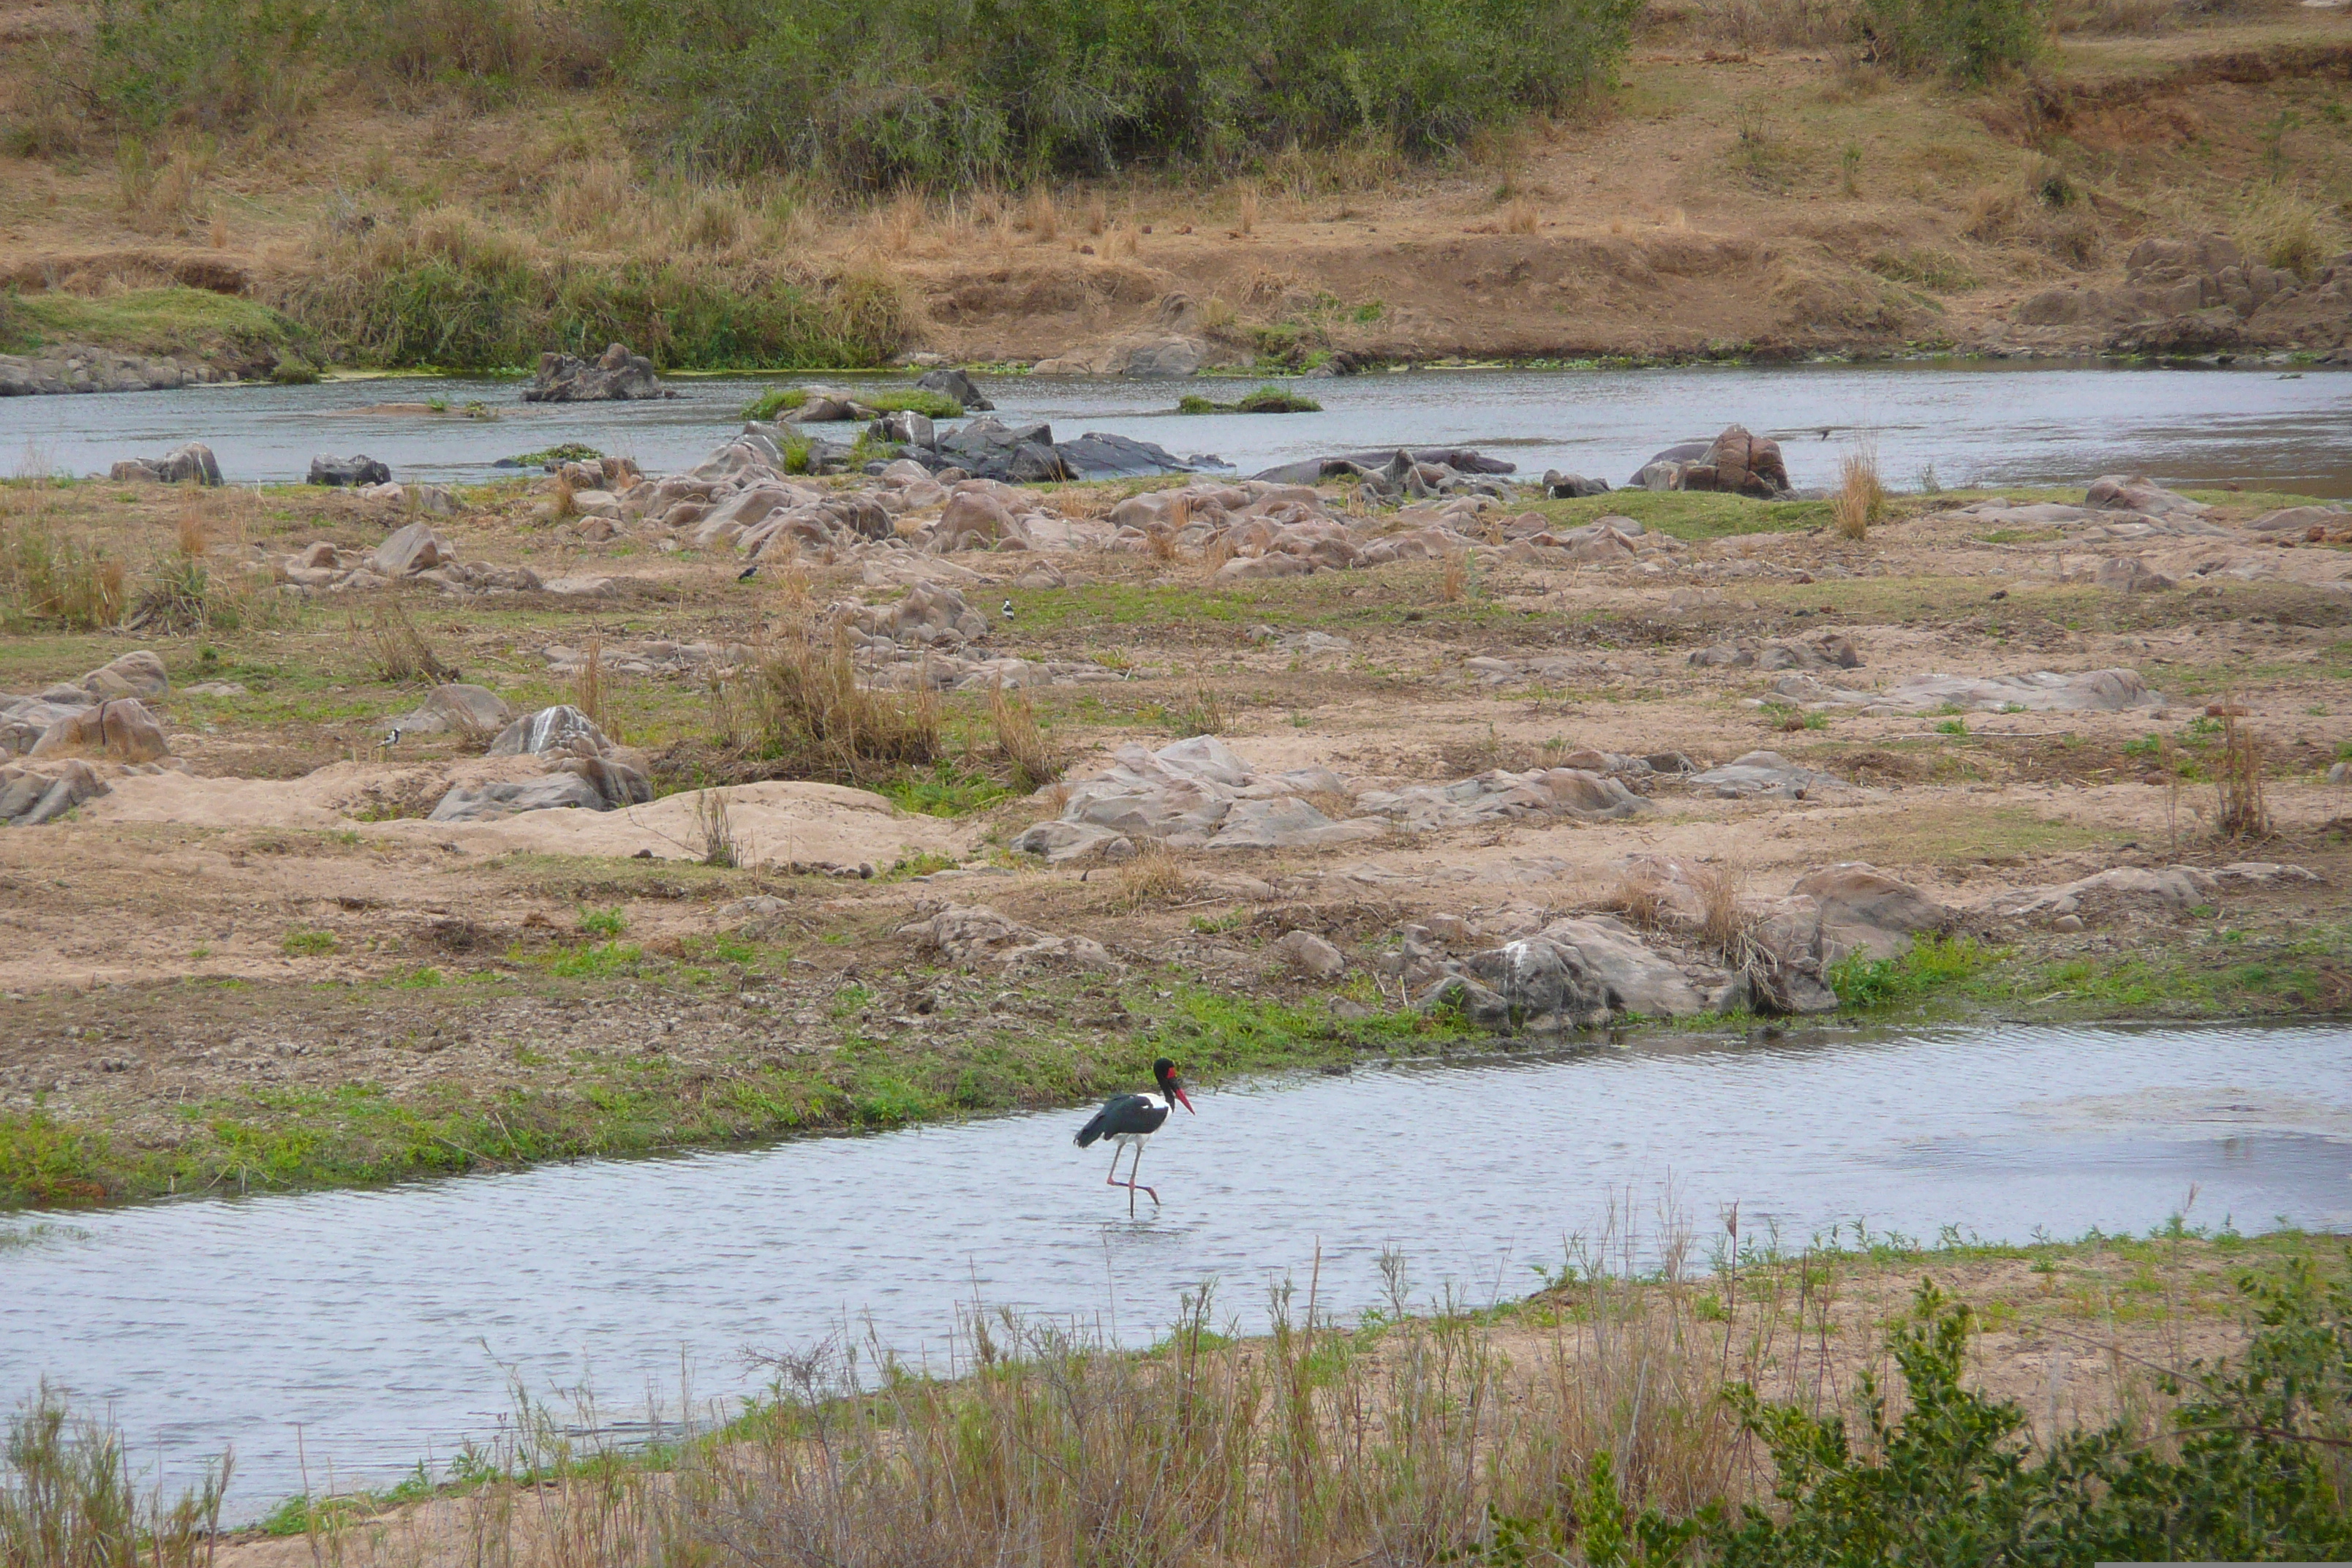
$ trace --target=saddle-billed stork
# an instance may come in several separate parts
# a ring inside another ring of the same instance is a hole
[[[1076,1144],[1083,1149],[1105,1139],[1114,1143],[1113,1162],[1106,1184],[1129,1188],[1131,1218],[1135,1212],[1135,1194],[1139,1189],[1151,1197],[1157,1208],[1160,1202],[1153,1187],[1139,1187],[1135,1179],[1144,1142],[1166,1121],[1175,1102],[1181,1102],[1189,1113],[1195,1113],[1176,1075],[1174,1062],[1163,1057],[1153,1063],[1152,1075],[1161,1093],[1129,1093],[1113,1096],[1076,1134]],[[1128,1180],[1121,1184],[1116,1174],[1121,1153],[1131,1147],[1134,1152]]]

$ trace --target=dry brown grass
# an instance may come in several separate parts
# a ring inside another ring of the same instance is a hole
[[[1734,955],[1747,941],[1749,922],[1739,908],[1739,892],[1743,878],[1736,868],[1721,863],[1699,867],[1691,876],[1701,899],[1703,910],[1697,933],[1702,941],[1721,954]]]
[[[1450,604],[1460,602],[1466,595],[1469,581],[1469,558],[1466,552],[1456,551],[1448,553],[1444,560],[1439,587],[1441,601]]]
[[[602,663],[601,634],[592,634],[589,639],[584,662],[572,678],[572,704],[611,738],[619,739],[613,730]]]
[[[361,649],[366,666],[383,680],[394,684],[424,682],[436,685],[457,679],[459,671],[441,660],[419,628],[410,620],[397,595],[387,592],[364,624],[354,611],[346,617],[352,643]]]
[[[1653,931],[1660,929],[1668,911],[1662,888],[1654,878],[1629,873],[1620,879],[1614,887],[1601,901],[1602,908],[1617,913],[1637,927]]]
[[[2273,831],[2263,777],[2262,749],[2253,728],[2240,720],[2236,702],[2224,702],[2222,753],[2216,765],[2217,829],[2222,836],[2235,840],[2267,838]]]
[[[184,508],[177,515],[175,521],[175,546],[178,553],[184,559],[201,559],[206,552],[209,546],[209,530],[206,519],[193,508]]]
[[[1866,538],[1869,528],[1884,518],[1888,499],[1881,480],[1874,449],[1866,447],[1846,452],[1840,460],[1840,485],[1831,500],[1835,529],[1840,537],[1857,542]]]
[[[1157,838],[1139,841],[1135,856],[1118,865],[1116,875],[1114,900],[1118,907],[1131,912],[1153,907],[1164,907],[1182,901],[1191,896],[1195,884],[1172,850]]]
[[[910,768],[929,767],[942,753],[939,704],[928,685],[905,693],[862,686],[847,644],[818,626],[804,626],[781,637],[761,664],[755,689],[761,728],[771,753],[793,776],[831,778],[851,784],[872,784]]]
[[[1034,186],[1027,194],[1023,205],[1021,225],[1035,242],[1050,242],[1058,237],[1061,225],[1059,211],[1052,192],[1044,186]]]
[[[1254,235],[1259,216],[1259,195],[1255,186],[1244,185],[1239,195],[1237,223],[1238,232],[1244,236]]]
[[[1537,209],[1531,202],[1521,197],[1513,199],[1505,209],[1502,225],[1505,232],[1517,235],[1530,235],[1538,231],[1539,216]]]
[[[1065,764],[1059,750],[1046,736],[1025,690],[1007,691],[1000,683],[991,690],[990,715],[998,759],[1011,769],[1013,786],[1021,793],[1032,793],[1059,779]]]

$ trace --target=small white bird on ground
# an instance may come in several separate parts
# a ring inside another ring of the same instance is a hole
[[[1008,598],[1003,601],[1001,613],[1005,621],[1010,622],[1015,619],[1015,611],[1013,602]]]

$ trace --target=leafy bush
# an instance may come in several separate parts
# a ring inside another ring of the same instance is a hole
[[[679,153],[735,169],[780,164],[866,189],[1013,184],[1052,174],[1108,173],[1143,161],[1181,160],[1231,166],[1257,153],[1369,140],[1422,154],[1459,147],[1474,132],[1527,110],[1559,107],[1606,75],[1625,48],[1634,0],[1107,0],[1089,5],[1028,0],[610,0],[625,77],[642,103],[663,106],[664,133]]]
[[[1262,385],[1232,404],[1219,403],[1199,395],[1188,395],[1180,399],[1179,413],[1190,415],[1232,412],[1250,414],[1280,414],[1321,411],[1322,405],[1315,399],[1289,393],[1273,385]]]
[[[1861,26],[1878,54],[1906,74],[1940,71],[1964,83],[1982,84],[2002,71],[2020,68],[2031,61],[2038,50],[2044,20],[2042,0],[1864,0]]]

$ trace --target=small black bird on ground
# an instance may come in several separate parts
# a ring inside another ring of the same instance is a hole
[[[736,580],[740,582],[749,581],[753,578],[758,569],[758,563],[754,563],[737,574]]]
[[[1156,1207],[1160,1204],[1153,1187],[1139,1186],[1135,1179],[1144,1142],[1169,1119],[1173,1103],[1181,1102],[1189,1113],[1195,1113],[1176,1075],[1173,1061],[1162,1057],[1153,1063],[1152,1073],[1160,1093],[1129,1093],[1112,1096],[1076,1136],[1076,1144],[1083,1149],[1105,1139],[1115,1144],[1113,1163],[1106,1185],[1126,1186],[1129,1193],[1130,1217],[1135,1214],[1135,1193],[1139,1190],[1152,1198]],[[1130,1148],[1135,1152],[1128,1180],[1121,1184],[1116,1175],[1120,1155]]]
[[[1001,613],[1005,621],[1010,622],[1015,619],[1015,610],[1013,602],[1008,598],[1003,601]]]

